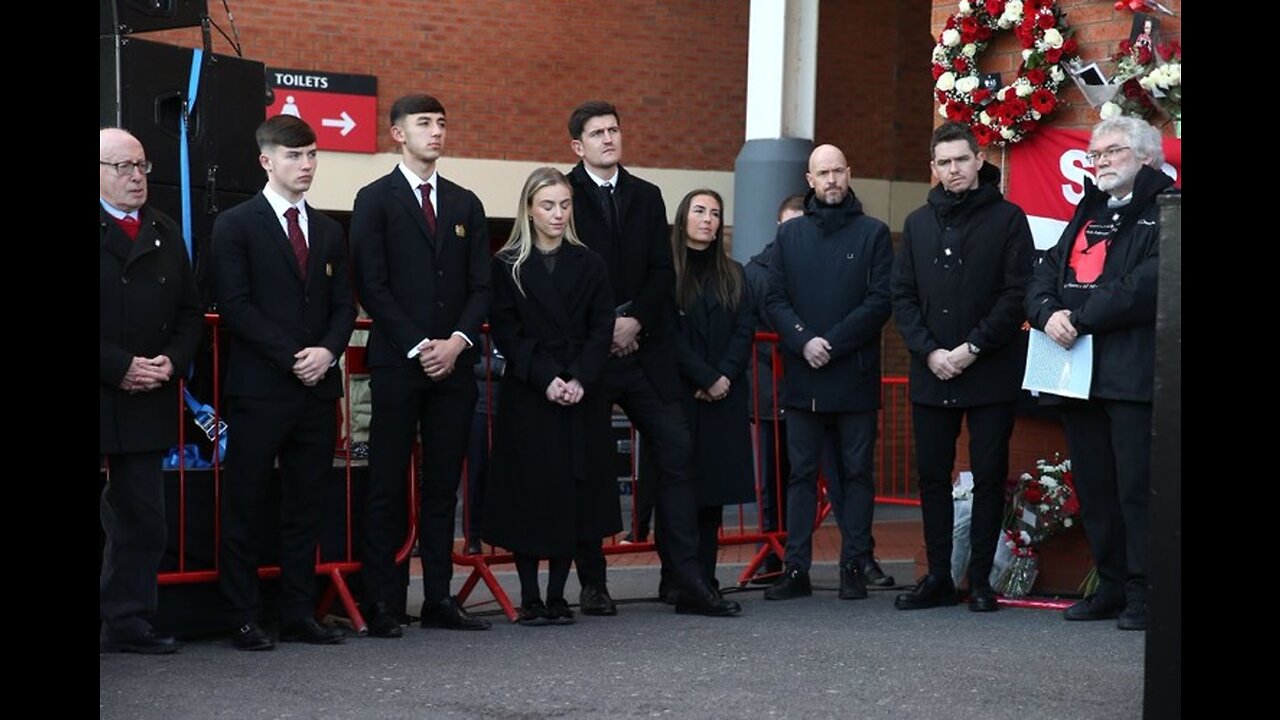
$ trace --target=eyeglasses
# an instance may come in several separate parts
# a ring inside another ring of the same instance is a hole
[[[100,161],[100,165],[113,167],[118,175],[124,177],[131,176],[135,168],[145,175],[149,174],[153,167],[152,161],[147,160],[142,161],[132,161],[112,162]]]
[[[1109,161],[1122,152],[1132,149],[1128,146],[1113,146],[1100,151],[1089,151],[1085,156],[1091,164],[1096,164],[1099,159],[1104,158]]]

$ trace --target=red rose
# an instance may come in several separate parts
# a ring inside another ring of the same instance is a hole
[[[1034,86],[1040,86],[1044,84],[1046,79],[1046,75],[1044,71],[1038,68],[1033,68],[1026,71],[1025,78]]]
[[[991,97],[992,93],[991,91],[983,87],[979,87],[972,92],[972,100],[974,104],[981,104],[986,101]]]
[[[985,0],[985,7],[988,14],[994,16],[1000,16],[1005,8],[1005,0]]]
[[[972,128],[976,139],[981,146],[988,146],[997,138],[996,134],[986,125],[979,124]]]
[[[1027,501],[1033,504],[1039,504],[1043,499],[1043,494],[1038,483],[1029,483],[1024,492],[1024,496]]]
[[[941,105],[945,105],[948,101],[948,97],[946,93],[940,90],[935,91],[937,102]]]
[[[970,15],[971,16],[966,16],[961,19],[959,27],[961,32],[964,33],[972,34],[976,33],[978,27],[978,23],[974,17]]]
[[[1029,107],[1026,101],[1020,98],[1014,98],[1005,102],[1005,117],[1011,121],[1024,115],[1028,112]]]
[[[957,122],[968,123],[972,120],[973,112],[969,106],[956,102],[949,102],[946,107],[947,116],[949,120]]]
[[[1041,8],[1050,8],[1055,0],[1037,0],[1036,5]]]
[[[1054,108],[1057,102],[1055,94],[1050,90],[1041,88],[1034,91],[1030,97],[1030,103],[1032,107],[1043,115],[1050,113]]]
[[[944,66],[938,63],[934,63],[932,66],[932,77],[935,81],[946,71]]]
[[[1036,21],[1041,29],[1046,29],[1053,28],[1057,22],[1051,13],[1039,13],[1036,17]]]
[[[977,30],[976,35],[978,41],[980,42],[990,40],[993,34],[991,28],[984,25],[980,25]]]
[[[954,29],[957,21],[955,15],[949,17],[946,21],[944,29]]]
[[[955,71],[959,73],[963,73],[967,71],[969,66],[968,62],[963,56],[958,56],[952,61],[952,66]]]
[[[1181,50],[1179,41],[1171,41],[1170,43],[1158,45],[1158,50],[1161,57],[1168,61],[1177,60],[1181,60]]]
[[[1151,63],[1153,58],[1152,53],[1149,47],[1145,45],[1137,47],[1137,61],[1141,64],[1145,65]]]
[[[1078,45],[1076,40],[1072,37],[1067,39],[1063,44],[1062,51],[1066,56],[1075,55],[1078,50]]]
[[[960,35],[961,43],[967,44],[976,42],[976,33],[972,31],[961,30]]]
[[[1056,64],[1060,62],[1062,57],[1062,49],[1048,49],[1044,55],[1045,61],[1050,64]]]
[[[1130,98],[1136,98],[1146,96],[1146,91],[1140,85],[1136,78],[1132,78],[1123,83],[1121,90],[1125,97]]]
[[[1017,128],[1021,133],[1026,134],[1031,133],[1037,126],[1037,122],[1033,120],[1025,120],[1018,124]]]

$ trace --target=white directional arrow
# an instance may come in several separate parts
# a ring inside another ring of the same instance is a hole
[[[342,128],[339,134],[345,137],[354,129],[356,123],[346,111],[341,111],[341,119],[325,118],[322,119],[322,126]]]

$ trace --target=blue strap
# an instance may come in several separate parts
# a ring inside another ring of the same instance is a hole
[[[189,260],[193,260],[193,249],[191,205],[190,162],[188,142],[188,119],[194,112],[197,100],[203,53],[202,49],[193,49],[192,61],[187,95],[180,124],[180,184],[182,219],[182,233]]]

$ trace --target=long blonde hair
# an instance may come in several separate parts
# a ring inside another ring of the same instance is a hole
[[[572,186],[565,175],[553,167],[540,167],[533,171],[524,184],[519,200],[515,221],[509,238],[497,254],[499,258],[511,265],[511,273],[518,290],[524,295],[520,274],[521,267],[529,258],[536,240],[536,232],[529,209],[537,192],[544,188],[558,185],[562,185],[572,190]],[[584,246],[578,238],[572,213],[570,213],[566,226],[563,240],[573,245]]]

